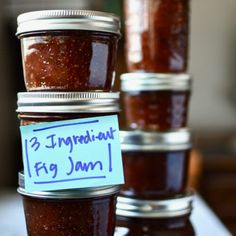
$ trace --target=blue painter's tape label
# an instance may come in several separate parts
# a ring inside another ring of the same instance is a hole
[[[119,137],[119,130],[118,119],[116,115],[111,116],[105,116],[70,120],[29,125],[20,127],[21,132],[24,170],[25,176],[25,189],[30,192],[35,191],[41,191],[93,187],[111,185],[124,184],[123,168],[121,154],[121,149]]]

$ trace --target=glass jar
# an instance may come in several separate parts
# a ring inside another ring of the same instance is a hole
[[[190,75],[184,74],[177,75],[169,74],[136,73],[128,73],[121,76],[121,88],[122,92],[127,127],[133,129],[137,129],[149,131],[163,131],[171,129],[177,129],[187,127],[188,110],[190,97],[191,83],[191,79]]]
[[[120,131],[120,136],[122,151],[123,164],[125,180],[125,184],[121,187],[120,195],[125,197],[156,200],[170,198],[180,194],[183,194],[186,190],[188,178],[188,172],[190,155],[191,141],[191,133],[187,130],[181,130],[174,132],[165,132],[161,133],[133,131]]]
[[[49,10],[43,11],[24,13],[18,17],[18,24],[17,35],[21,41],[23,68],[26,87],[27,91],[89,91],[93,90],[102,91],[111,91],[114,80],[114,70],[116,58],[118,40],[120,36],[120,23],[119,18],[111,14],[100,12],[76,10]]]
[[[103,92],[36,92],[24,92],[22,93],[18,93],[18,106],[17,110],[21,125],[28,125],[36,123],[55,121],[70,119],[83,118],[111,115],[117,114],[120,110],[119,105],[119,93],[117,92],[112,93],[112,92],[107,93]]]
[[[83,189],[40,192],[26,192],[24,188],[24,177],[21,173],[20,178],[20,185],[18,191],[22,196],[28,236],[44,236],[42,235],[53,236],[55,235],[60,236],[68,235],[73,236],[83,235],[100,236],[98,235],[107,236],[113,236],[115,225],[115,213],[116,195],[119,190],[119,186],[110,186],[95,188],[87,188]]]
[[[125,0],[125,18],[126,40],[126,54],[127,64],[129,72],[140,70],[143,70],[148,72],[165,73],[181,73],[187,71],[188,63],[189,20],[189,0]]]
[[[141,236],[145,235],[150,236],[195,236],[194,230],[190,221],[189,216],[191,212],[191,208],[192,195],[186,195],[178,198],[165,200],[166,201],[146,201],[123,198],[118,197],[117,204],[117,221],[116,225],[115,236]]]

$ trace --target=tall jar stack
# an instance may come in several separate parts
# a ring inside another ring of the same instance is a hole
[[[120,23],[119,18],[111,14],[100,12],[76,10],[52,10],[24,13],[18,17],[18,24],[17,35],[21,42],[24,77],[27,92],[18,93],[18,115],[22,126],[36,124],[44,122],[61,121],[71,119],[113,115],[119,113],[119,93],[112,90],[114,81],[114,68],[116,59],[117,45],[120,35]],[[19,192],[23,198],[27,230],[29,236],[52,235],[69,235],[73,236],[84,235],[91,235],[113,236],[115,223],[115,210],[116,196],[119,190],[119,186],[104,186],[51,191],[30,192],[25,189],[26,171],[19,173]]]
[[[124,0],[125,20],[125,32],[126,46],[125,50],[128,73],[121,75],[121,89],[127,129],[121,132],[121,142],[122,146],[125,183],[121,190],[117,205],[117,220],[116,235],[123,236],[162,235],[194,235],[194,231],[189,220],[192,208],[193,193],[187,187],[190,156],[192,145],[191,133],[188,128],[188,112],[191,93],[191,77],[188,73],[189,10],[190,0]]]

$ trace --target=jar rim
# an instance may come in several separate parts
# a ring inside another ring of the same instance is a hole
[[[181,195],[176,196],[176,197],[163,200],[145,200],[122,197],[119,196],[117,199],[117,206],[116,215],[120,216],[139,218],[169,218],[182,216],[190,214],[192,210],[192,204],[194,196],[193,191],[189,191]]]
[[[120,131],[120,139],[122,151],[128,152],[135,151],[172,151],[189,150],[192,146],[192,135],[191,131],[187,128],[162,132],[153,132],[139,131],[141,130],[135,131]]]
[[[17,94],[18,99],[17,104],[18,106],[16,111],[19,113],[111,113],[120,111],[120,107],[119,103],[120,93],[118,92],[21,92]]]
[[[192,84],[192,76],[189,74],[168,74],[156,73],[138,72],[134,72],[132,73],[126,73],[121,75],[121,90],[125,92],[138,91],[151,91],[166,90],[183,91],[187,91],[191,90]]]
[[[23,172],[19,172],[18,177],[19,187],[17,190],[21,195],[31,197],[43,199],[79,199],[90,198],[101,197],[111,195],[118,193],[120,189],[120,185],[112,185],[96,187],[85,188],[75,189],[58,190],[52,191],[41,191],[29,192],[25,190],[24,176]]]
[[[18,26],[16,36],[20,37],[27,33],[42,31],[59,30],[81,30],[96,31],[112,33],[120,35],[120,21],[119,17],[111,13],[87,10],[74,10],[67,9],[63,10],[47,10],[27,12],[19,15],[17,19]]]

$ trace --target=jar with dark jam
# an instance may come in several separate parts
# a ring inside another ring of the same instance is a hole
[[[165,132],[161,133],[153,132],[127,131],[120,131],[120,136],[122,151],[123,164],[125,180],[125,184],[121,187],[120,195],[124,197],[153,200],[157,200],[175,197],[177,195],[183,194],[186,190],[188,177],[191,143],[191,134],[187,129],[174,132]]]
[[[18,17],[18,24],[17,35],[21,41],[23,68],[26,87],[27,91],[108,91],[112,89],[114,77],[114,70],[116,58],[118,40],[120,36],[120,23],[119,18],[111,14],[100,12],[76,10],[50,10],[25,13]]]
[[[119,190],[119,186],[108,186],[104,187],[66,190],[48,192],[38,192],[30,193],[25,191],[24,186],[21,179],[20,187],[18,188],[18,192],[22,195],[28,236],[77,236],[81,235],[92,236],[113,236],[115,225],[115,214],[116,196]]]
[[[191,80],[189,75],[185,74],[176,75],[170,74],[135,73],[128,73],[121,75],[121,86],[126,121],[127,127],[137,130],[137,129],[151,131],[163,131],[171,129],[177,129],[187,127],[188,109],[190,97]]]
[[[191,212],[191,208],[192,195],[186,195],[178,198],[161,201],[147,201],[130,199],[126,198],[122,198],[118,197],[117,204],[117,212],[116,210],[117,218],[115,236],[182,236],[194,236],[195,234],[193,227],[189,219],[189,216]]]
[[[125,0],[125,18],[126,40],[126,59],[129,72],[140,70],[159,73],[179,73],[186,72],[188,65],[189,19],[189,0]]]
[[[70,119],[84,118],[100,116],[113,115],[117,115],[120,110],[119,105],[119,92],[111,92],[107,93],[103,92],[36,92],[23,92],[18,94],[18,106],[17,110],[19,119],[22,126],[37,123],[56,121]]]

